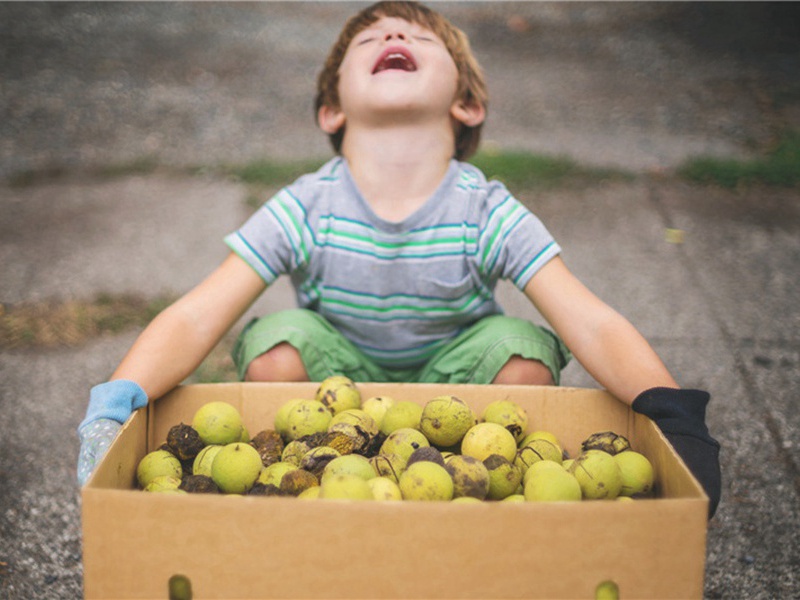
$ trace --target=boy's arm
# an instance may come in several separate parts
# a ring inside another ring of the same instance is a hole
[[[709,519],[714,515],[721,496],[721,476],[719,460],[719,443],[710,435],[705,422],[705,410],[710,397],[705,391],[680,389],[662,362],[640,333],[623,317],[590,292],[566,267],[559,256],[546,264],[525,287],[525,293],[560,336],[578,360],[597,381],[619,399],[631,405],[634,410],[653,420],[704,488],[709,498]]]
[[[108,381],[92,388],[85,418],[77,428],[81,444],[77,467],[78,483],[84,484],[104,455],[123,424],[136,409],[146,406],[149,400],[160,397],[178,384],[197,367],[235,322],[265,288],[265,283],[254,270],[235,254],[231,254],[223,263],[200,284],[158,315],[145,329]]]
[[[580,282],[568,269],[560,257],[555,257],[537,272],[525,287],[525,293],[591,376],[616,397],[630,405],[641,392],[654,387],[679,387],[650,345],[628,320],[602,301]]]
[[[267,285],[252,268],[235,254],[231,253],[216,270],[198,285],[157,316],[142,333],[112,375],[111,380],[124,379],[136,382],[151,399],[158,398],[176,386],[195,370],[225,334],[264,290]]]

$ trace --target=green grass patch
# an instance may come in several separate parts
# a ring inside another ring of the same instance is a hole
[[[230,166],[223,168],[223,172],[246,184],[260,186],[283,186],[292,182],[300,176],[318,170],[328,159],[319,159],[317,160],[279,161],[265,160],[258,160],[239,166]]]
[[[42,302],[0,306],[0,349],[40,347],[76,346],[104,333],[119,333],[133,327],[143,327],[175,299],[170,297],[151,299],[130,295],[110,295],[104,294],[90,301]]]
[[[679,176],[691,182],[717,185],[727,188],[759,184],[783,187],[793,187],[800,184],[800,132],[788,132],[780,140],[773,150],[763,158],[746,161],[742,160],[701,157],[688,160],[676,171]]]
[[[632,180],[634,175],[622,170],[588,167],[566,157],[540,155],[528,152],[515,151],[480,151],[469,161],[481,170],[487,178],[501,181],[511,188],[546,189],[564,186],[585,185],[607,180]]]

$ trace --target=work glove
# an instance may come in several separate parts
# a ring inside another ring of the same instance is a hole
[[[127,380],[114,380],[93,387],[90,392],[90,400],[85,418],[78,427],[78,434],[81,443],[77,467],[77,478],[80,486],[84,484],[104,456],[125,421],[132,415],[133,411],[147,405],[148,398],[145,392],[137,383]]]
[[[633,410],[648,417],[653,420],[702,486],[709,498],[709,520],[713,517],[721,497],[721,474],[719,460],[720,445],[709,433],[705,420],[706,406],[711,396],[702,390],[678,389],[660,387],[643,391],[632,403]]]

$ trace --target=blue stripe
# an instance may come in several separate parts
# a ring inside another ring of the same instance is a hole
[[[554,246],[555,246],[556,242],[552,241],[543,249],[523,268],[518,277],[514,279],[514,283],[519,287],[519,282],[526,274],[528,270],[530,270],[533,265]]]
[[[242,235],[238,230],[235,235],[244,245],[256,258],[268,272],[272,275],[273,279],[278,278],[278,273],[270,267],[266,261],[255,249]]]

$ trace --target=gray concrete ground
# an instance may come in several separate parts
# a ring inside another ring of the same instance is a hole
[[[777,131],[800,125],[798,21],[794,5],[669,3],[659,4],[450,3],[438,5],[468,32],[488,75],[493,100],[485,137],[490,144],[572,156],[586,163],[626,167],[640,174],[634,181],[522,195],[561,242],[568,265],[605,300],[625,314],[645,334],[683,384],[711,390],[708,424],[723,446],[724,499],[709,526],[705,590],[706,598],[799,598],[800,421],[795,407],[800,381],[800,279],[800,208],[798,191],[761,188],[725,192],[675,181],[670,170],[688,155],[749,156],[768,145]],[[30,169],[52,174],[27,187],[0,186],[0,301],[6,305],[42,300],[93,299],[98,292],[130,292],[148,296],[185,291],[225,256],[221,238],[248,216],[243,185],[209,176],[183,176],[167,171],[105,179],[85,177],[85,167],[120,163],[151,155],[168,165],[233,163],[261,157],[301,157],[326,155],[325,141],[310,120],[315,71],[353,4],[155,4],[0,4],[0,177]],[[89,387],[107,377],[135,338],[136,330],[97,338],[76,348],[0,350],[0,598],[74,598],[82,596],[80,501],[74,475],[78,444],[75,429],[84,414]],[[280,282],[259,301],[253,313],[292,306],[289,286]],[[509,313],[539,318],[515,291],[505,285],[499,291]],[[579,365],[571,364],[564,376],[566,385],[595,386]],[[667,242],[666,228],[685,231],[683,244]]]

